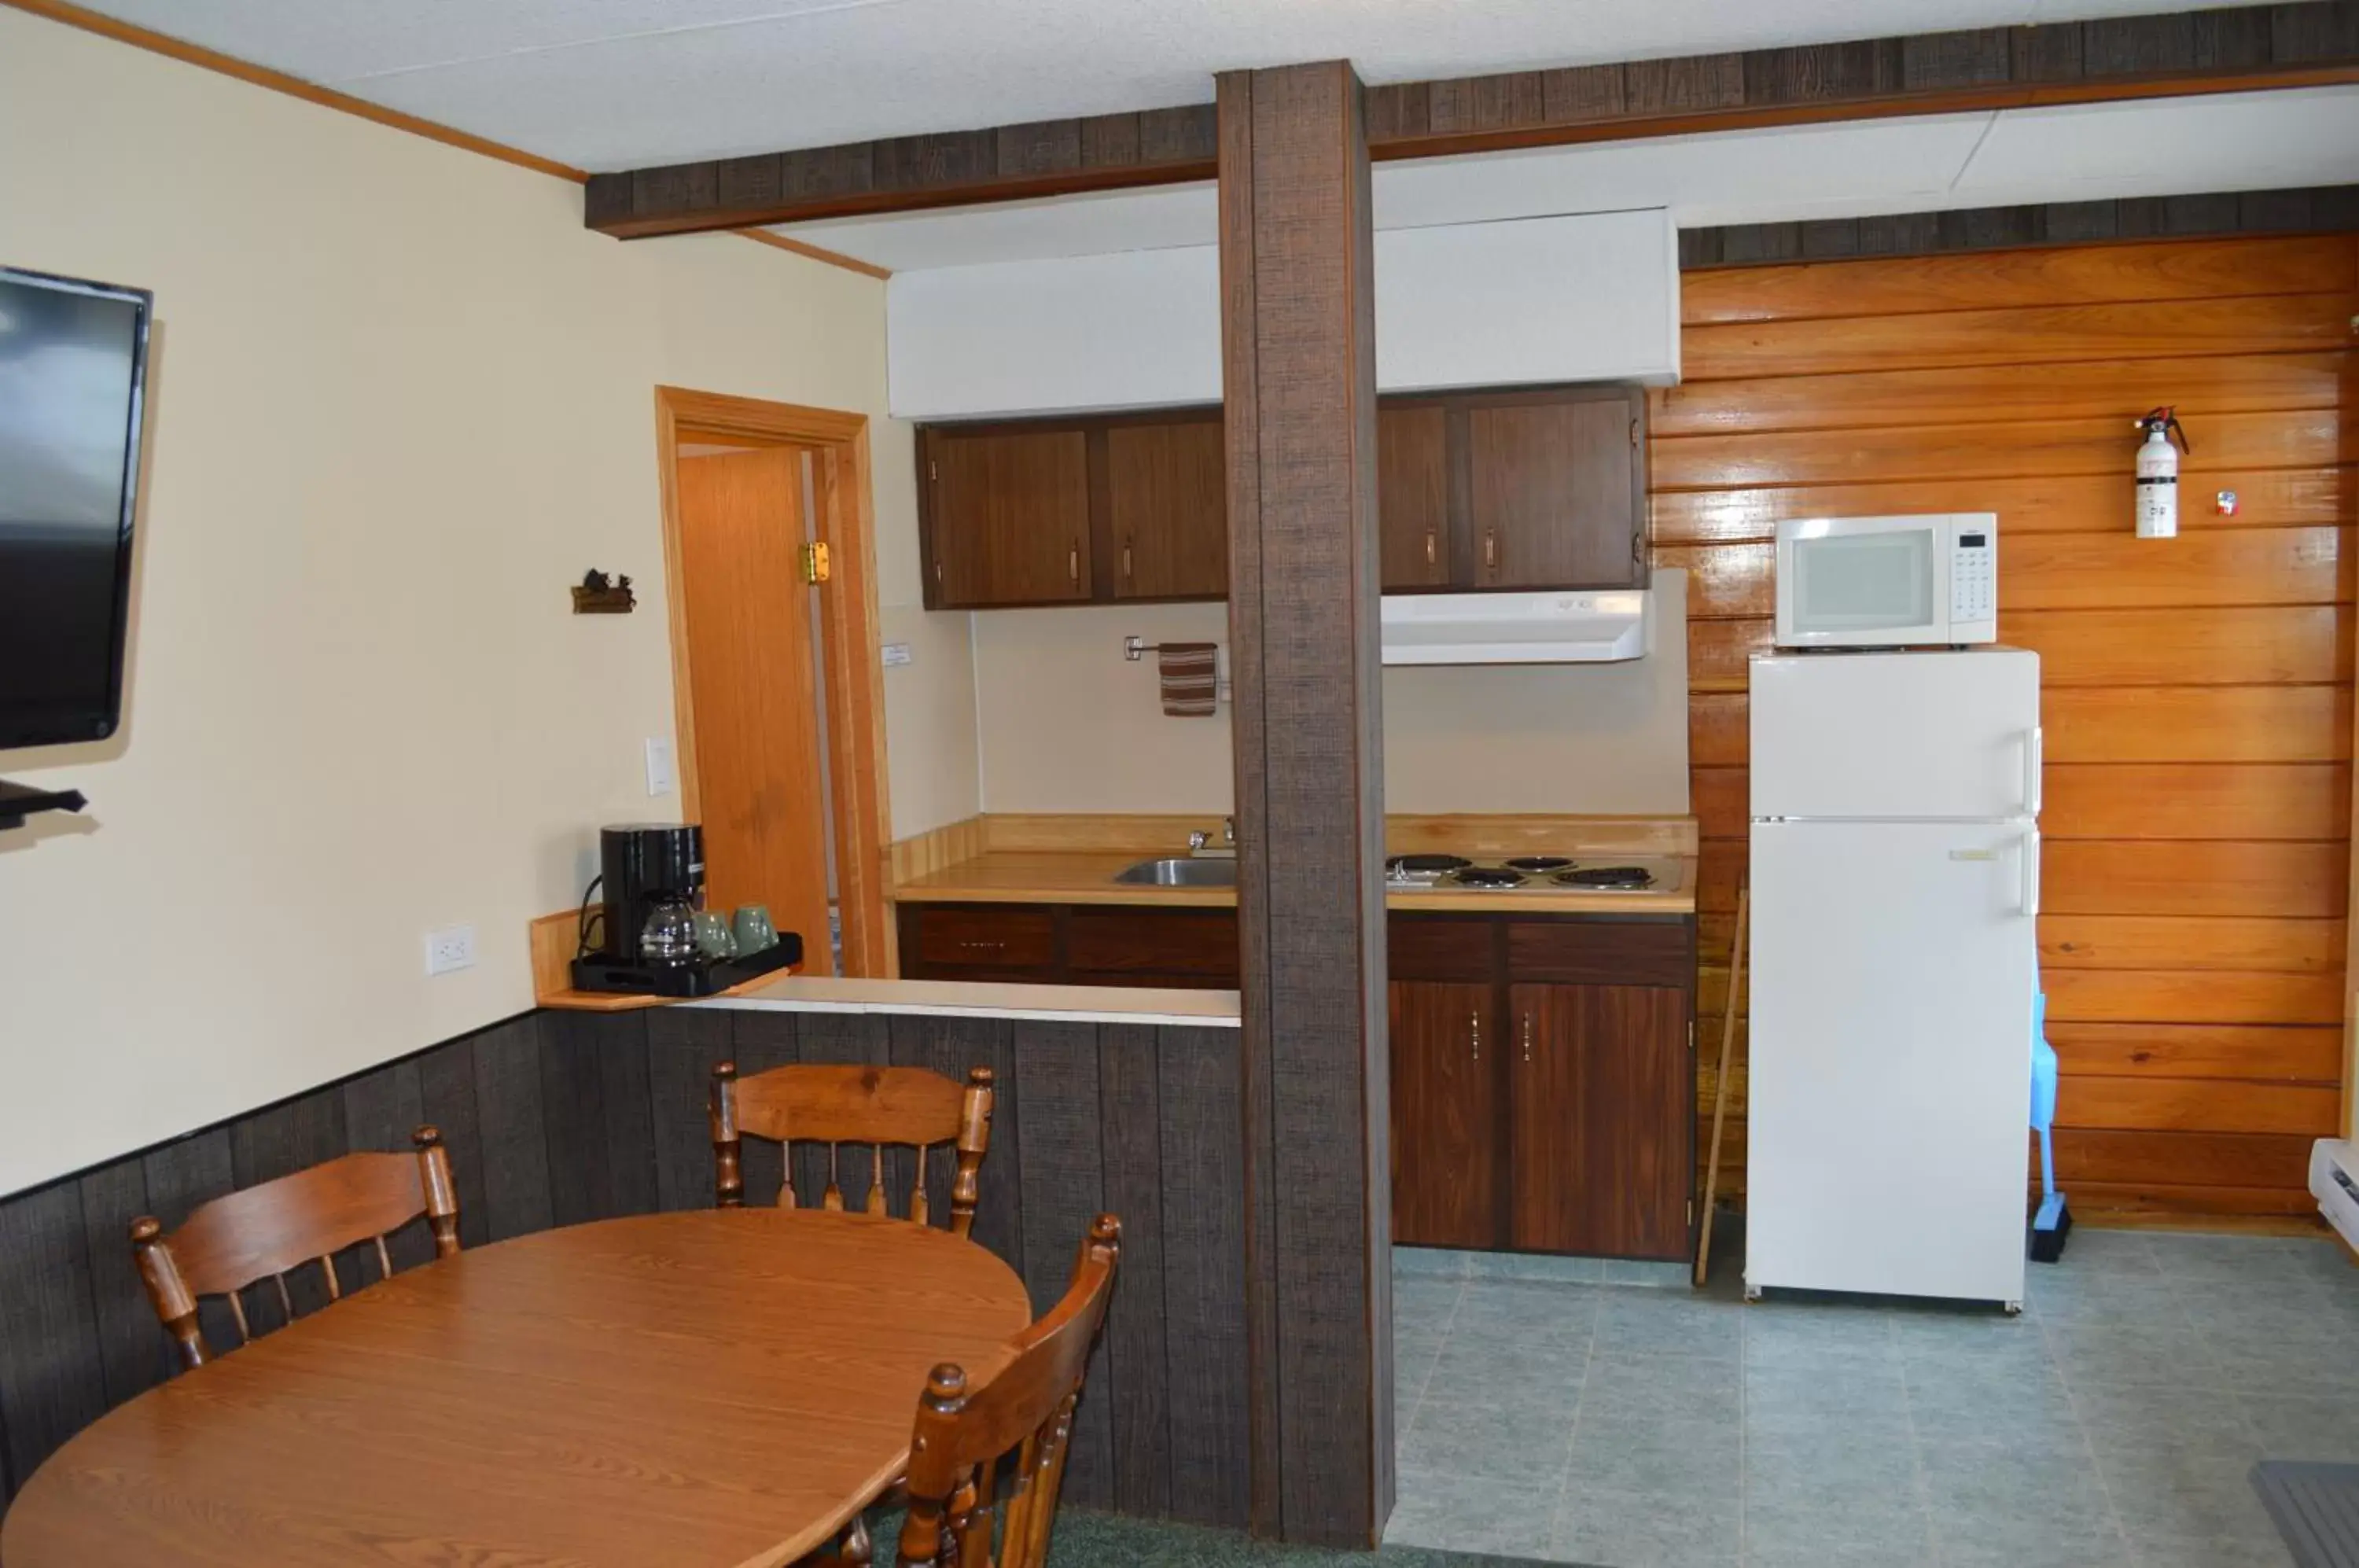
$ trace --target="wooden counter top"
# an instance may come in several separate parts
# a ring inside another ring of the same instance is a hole
[[[1183,817],[985,816],[896,845],[890,899],[909,902],[1099,904],[1171,908],[1234,906],[1234,890],[1227,887],[1169,887],[1115,883],[1115,875],[1143,858],[1186,855],[1186,833],[1198,824]],[[1425,889],[1388,891],[1387,908],[1400,911],[1500,912],[1564,915],[1680,915],[1693,914],[1697,842],[1693,818],[1404,816],[1387,818],[1387,842],[1393,853],[1444,852],[1498,856],[1553,850],[1577,854],[1626,853],[1681,860],[1684,871],[1679,889],[1660,892],[1585,893]]]
[[[1235,891],[1229,887],[1169,887],[1114,882],[1114,875],[1154,851],[1060,853],[1038,851],[987,851],[978,855],[895,887],[887,897],[901,902],[1103,904],[1152,907],[1234,907]],[[1419,889],[1388,891],[1386,908],[1398,912],[1509,912],[1564,915],[1680,915],[1694,913],[1695,861],[1687,856],[1680,890],[1664,892],[1582,893]]]
[[[679,1005],[712,1008],[1006,1018],[1054,1021],[1233,1028],[1239,1018],[1239,995],[1234,990],[1089,986],[992,982],[838,979],[830,977],[773,976],[719,996]]]

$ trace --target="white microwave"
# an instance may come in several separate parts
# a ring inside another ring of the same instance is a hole
[[[1775,566],[1775,643],[1793,648],[1951,646],[1996,641],[1996,516],[1989,513],[1788,519],[1777,525]]]

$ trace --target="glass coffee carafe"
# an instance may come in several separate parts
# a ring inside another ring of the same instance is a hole
[[[688,898],[674,896],[658,897],[649,909],[639,937],[638,949],[640,960],[649,964],[669,967],[689,964],[698,956],[695,912]]]

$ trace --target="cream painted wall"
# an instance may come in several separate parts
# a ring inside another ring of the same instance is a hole
[[[1388,669],[1383,681],[1386,810],[1398,812],[1685,813],[1689,807],[1685,572],[1658,572],[1652,647],[1647,659],[1615,665]],[[1219,604],[987,612],[973,615],[984,809],[1005,812],[1226,811],[1234,796],[1227,706],[1213,719],[1175,719],[1161,715],[1154,664],[1123,659],[1123,637],[1227,641],[1226,608]]]
[[[154,289],[158,323],[126,730],[108,746],[0,755],[0,774],[87,790],[91,818],[0,836],[0,1193],[215,1121],[530,1007],[525,922],[579,898],[601,822],[678,813],[644,792],[639,741],[672,731],[650,391],[659,382],[870,412],[885,628],[920,655],[887,680],[896,832],[908,833],[972,813],[977,796],[971,716],[966,618],[919,613],[910,430],[885,419],[884,288],[874,280],[725,236],[623,245],[584,232],[577,188],[0,8],[0,260]],[[635,576],[645,607],[630,618],[571,616],[564,588],[592,564]],[[423,933],[460,921],[476,926],[478,966],[432,981],[423,975]]]

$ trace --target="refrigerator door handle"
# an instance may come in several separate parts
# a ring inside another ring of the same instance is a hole
[[[2025,814],[2035,817],[2042,811],[2042,781],[2044,768],[2044,727],[2036,725],[2024,732],[2025,775],[2023,795]]]
[[[2039,913],[2041,887],[2041,860],[2042,842],[2040,833],[2035,827],[2024,835],[2021,879],[2021,914],[2026,918],[2036,918]]]

